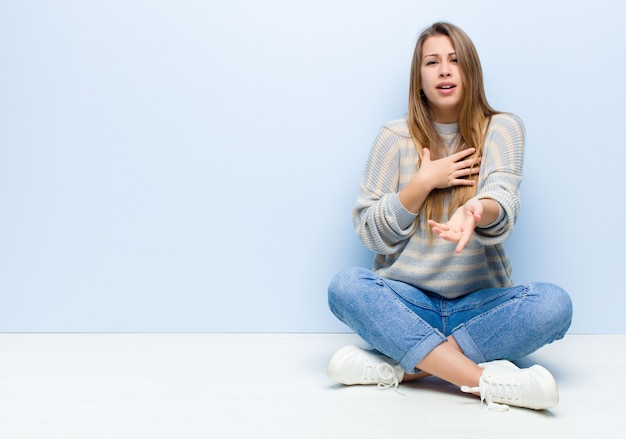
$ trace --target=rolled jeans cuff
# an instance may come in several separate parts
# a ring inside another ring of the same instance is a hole
[[[400,361],[400,364],[407,373],[416,373],[420,371],[415,366],[436,347],[445,341],[446,337],[439,331],[433,328],[412,348],[408,351]]]

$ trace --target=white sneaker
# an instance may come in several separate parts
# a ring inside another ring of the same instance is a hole
[[[496,361],[483,364],[485,368],[480,379],[479,386],[471,388],[464,385],[461,390],[468,393],[480,393],[481,402],[486,401],[489,409],[497,411],[505,411],[509,409],[509,405],[539,410],[551,408],[557,405],[559,400],[556,382],[551,373],[541,366],[535,365],[527,369],[520,369],[512,363],[505,361]]]
[[[404,375],[404,371],[399,363],[379,353],[372,351],[366,350],[354,345],[350,345],[341,349],[332,356],[327,369],[327,373],[330,378],[345,385],[351,385],[360,384],[365,385],[376,384],[379,388],[384,389],[394,387],[396,390]]]
[[[481,367],[484,368],[497,365],[498,366],[506,367],[514,369],[518,369],[520,368],[510,361],[506,360],[493,360],[491,361],[477,364]]]

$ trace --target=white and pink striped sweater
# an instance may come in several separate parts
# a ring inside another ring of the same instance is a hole
[[[511,233],[520,208],[519,189],[522,178],[524,143],[524,129],[520,118],[508,113],[493,115],[485,140],[476,197],[493,199],[500,204],[500,217],[487,228],[477,228],[466,248],[459,254],[454,253],[455,244],[431,236],[427,220],[405,209],[399,200],[398,193],[417,172],[418,154],[409,133],[407,119],[400,119],[387,123],[381,128],[372,148],[365,168],[358,198],[353,213],[353,221],[356,232],[367,247],[375,253],[373,270],[382,277],[404,282],[448,298],[455,298],[483,288],[512,286],[511,265],[502,243]],[[451,150],[458,137],[458,124],[437,124],[437,130]]]

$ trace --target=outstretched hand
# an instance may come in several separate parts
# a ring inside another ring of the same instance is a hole
[[[449,220],[444,224],[438,223],[430,219],[428,223],[431,227],[433,232],[441,238],[447,241],[458,243],[454,252],[459,254],[469,241],[475,228],[483,213],[484,208],[481,202],[477,199],[473,198],[468,201],[457,209]]]

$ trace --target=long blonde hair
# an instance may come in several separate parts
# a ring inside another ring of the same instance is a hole
[[[492,115],[498,113],[488,104],[484,90],[482,69],[476,48],[468,36],[460,28],[448,23],[438,22],[423,30],[417,41],[411,66],[408,117],[409,130],[416,146],[421,163],[424,147],[429,148],[432,161],[449,155],[433,123],[428,101],[422,90],[421,69],[423,44],[430,36],[443,35],[449,38],[455,50],[462,79],[462,95],[459,107],[458,121],[460,137],[454,152],[472,147],[476,148],[473,158],[482,157],[485,132]],[[422,208],[422,217],[441,221],[444,213],[444,200],[449,196],[451,200],[447,212],[448,216],[458,207],[476,194],[476,186],[455,186],[450,188],[433,190],[426,200]],[[467,178],[477,180],[479,176],[475,175]]]

